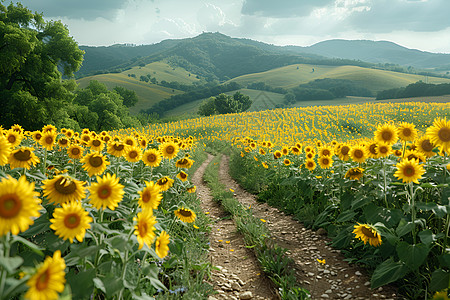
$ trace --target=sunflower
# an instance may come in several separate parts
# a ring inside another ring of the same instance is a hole
[[[308,147],[307,145],[304,149],[305,153],[314,152],[314,151],[313,147],[308,145]]]
[[[305,163],[305,167],[309,170],[312,171],[316,168],[316,164],[314,160],[310,159],[306,159]]]
[[[187,180],[188,176],[189,175],[184,172],[184,171],[180,171],[177,175],[176,177],[182,181],[183,181],[183,182]]]
[[[124,194],[123,185],[119,183],[119,178],[116,178],[115,174],[112,175],[108,173],[101,177],[97,176],[97,183],[91,183],[91,185],[88,189],[90,193],[90,202],[97,210],[104,209],[107,207],[111,210],[115,210],[119,203],[122,199]]]
[[[73,159],[79,159],[83,156],[84,148],[78,145],[72,144],[67,150],[68,156]]]
[[[9,176],[0,180],[0,237],[10,232],[15,235],[27,230],[30,225],[34,223],[34,218],[39,216],[40,202],[39,195],[40,194],[34,191],[35,183],[27,181],[25,176],[22,176],[17,180]]]
[[[101,140],[105,142],[106,144],[110,142],[112,140],[111,136],[107,135],[105,136],[101,136]]]
[[[163,258],[166,256],[167,256],[169,249],[168,245],[170,242],[169,238],[171,237],[165,232],[167,231],[162,231],[160,235],[156,240],[155,245],[155,251],[157,255],[161,258]]]
[[[175,157],[178,153],[179,149],[178,145],[172,142],[165,142],[159,146],[159,150],[161,151],[163,157],[167,159],[171,159]]]
[[[142,155],[142,151],[140,147],[136,146],[128,146],[124,155],[125,159],[129,162],[137,162],[141,160]]]
[[[330,148],[326,147],[321,147],[319,150],[319,156],[332,156],[333,154],[332,150]]]
[[[38,143],[42,136],[42,132],[40,131],[33,131],[31,134],[32,139],[37,143]]]
[[[88,133],[82,133],[80,138],[82,142],[82,144],[86,146],[87,144],[88,146],[88,144],[91,139],[91,135]]]
[[[283,163],[285,166],[289,166],[291,163],[291,161],[290,160],[286,158],[287,159],[284,159]]]
[[[327,169],[331,167],[333,163],[333,161],[331,157],[327,156],[321,156],[323,157],[319,157],[318,162],[322,169]]]
[[[372,246],[376,247],[382,244],[382,240],[380,235],[377,231],[372,225],[366,224],[360,224],[359,222],[357,226],[356,224],[354,227],[353,233],[356,235],[355,238],[358,238],[364,242],[365,245],[368,241],[371,246]]]
[[[416,139],[417,135],[417,130],[415,129],[415,125],[410,123],[405,122],[401,122],[398,126],[397,129],[398,135],[401,140],[406,141],[413,141]]]
[[[152,243],[155,237],[155,232],[154,234],[155,229],[154,225],[157,223],[156,218],[153,214],[152,209],[144,209],[136,215],[138,216],[132,219],[138,223],[133,227],[137,230],[133,231],[137,238],[139,245],[139,249],[143,249],[142,248],[145,243],[149,248]]]
[[[25,295],[25,299],[36,300],[40,300],[44,299],[49,300],[55,300],[59,298],[58,293],[64,292],[65,284],[65,271],[66,265],[64,260],[61,256],[61,250],[54,251],[53,257],[47,257],[41,266],[40,265],[36,272],[26,283],[30,287]]]
[[[44,133],[55,133],[57,132],[57,128],[53,125],[49,124],[44,126],[43,127],[41,131]]]
[[[194,186],[193,187],[189,187],[187,190],[188,193],[195,193],[196,192],[196,188],[198,187]]]
[[[350,157],[349,153],[350,153],[351,148],[346,144],[340,144],[336,150],[338,156],[340,160],[345,161],[347,161]]]
[[[310,159],[310,160],[314,159],[315,155],[315,153],[311,152],[307,152],[306,155],[306,159]]]
[[[425,135],[419,139],[416,144],[417,144],[417,149],[424,154],[428,158],[433,156],[437,154],[432,150],[435,148],[435,145],[433,144],[428,136]]]
[[[15,124],[11,126],[11,130],[18,132],[21,134],[25,133],[24,132],[24,130],[22,126],[18,124]]]
[[[141,137],[139,140],[139,144],[141,148],[146,149],[148,145],[148,141],[145,137]]]
[[[426,134],[430,139],[431,142],[439,147],[443,150],[447,152],[450,152],[450,120],[448,121],[447,122],[446,118],[440,119],[442,118],[438,118],[434,120],[433,125],[426,130]]]
[[[177,161],[175,165],[178,168],[191,168],[194,162],[194,161],[190,159],[185,157]]]
[[[112,141],[108,143],[107,150],[108,153],[116,157],[122,157],[125,153],[127,149],[128,146],[122,142],[120,141]]]
[[[21,142],[23,138],[23,135],[20,133],[11,129],[7,131],[5,137],[9,144],[11,148],[14,148],[18,146]]]
[[[146,186],[143,190],[138,192],[140,196],[139,200],[138,201],[139,206],[143,209],[157,209],[163,197],[161,193],[160,187],[152,181],[149,182],[145,181]]]
[[[8,159],[11,153],[11,150],[10,145],[4,137],[0,134],[0,166],[3,166],[7,164],[8,163]]]
[[[368,156],[368,157],[373,158],[378,158],[378,154],[377,147],[378,145],[376,141],[372,141],[372,142],[367,143],[366,148]]]
[[[97,138],[92,138],[87,144],[87,146],[91,148],[92,152],[93,151],[101,152],[103,149],[105,144],[104,141],[99,138],[95,137]]]
[[[398,149],[394,150],[393,149],[393,154],[397,157],[402,157],[403,155],[403,151]]]
[[[266,169],[268,169],[269,166],[268,165],[266,162],[262,162],[262,166]]]
[[[136,139],[130,136],[128,136],[123,139],[124,144],[128,146],[137,146],[138,144],[136,140],[134,140]]]
[[[166,191],[172,187],[174,180],[166,176],[161,178],[155,183],[160,187],[160,191]]]
[[[43,146],[46,149],[50,151],[51,150],[52,150],[55,144],[56,140],[56,132],[49,131],[51,132],[44,132],[42,135],[41,139],[39,140],[39,144]]]
[[[358,179],[362,178],[364,169],[359,167],[355,167],[357,168],[351,168],[346,172],[345,177],[346,178],[348,178],[352,180],[360,180]]]
[[[397,130],[395,126],[391,124],[387,123],[383,124],[378,124],[377,129],[375,132],[375,140],[379,143],[383,143],[391,145],[397,142],[398,138]]]
[[[289,148],[287,147],[283,147],[281,151],[284,156],[288,155],[289,153]]]
[[[161,162],[162,158],[161,153],[159,150],[155,149],[148,149],[143,153],[142,157],[142,161],[143,161],[145,165],[152,167],[158,167]],[[184,159],[184,158],[176,162],[176,167],[187,167],[188,161],[188,159]],[[185,163],[185,165],[181,166],[180,165],[181,163]]]
[[[421,179],[423,174],[425,173],[425,171],[423,167],[417,160],[413,159],[414,160],[403,160],[403,161],[396,164],[397,170],[393,175],[399,179],[401,179],[405,183],[413,182],[419,184],[418,179]]]
[[[81,160],[83,164],[83,169],[85,169],[88,173],[90,177],[101,174],[105,171],[107,166],[111,163],[107,161],[105,156],[98,152],[92,152],[90,153],[85,155]]]
[[[352,147],[349,153],[349,155],[353,161],[360,163],[362,163],[366,160],[368,156],[364,147],[359,146],[355,146],[353,147]]]
[[[392,148],[391,145],[383,143],[379,143],[378,145],[377,143],[377,149],[376,147],[377,153],[378,153],[377,158],[385,157],[389,156],[392,152]]]
[[[70,142],[68,138],[64,137],[62,137],[58,140],[57,144],[58,142],[59,147],[64,148],[68,148],[70,146]]]
[[[273,155],[275,159],[277,159],[281,158],[282,154],[282,152],[278,150],[276,150]]]
[[[43,190],[44,196],[46,196],[51,203],[58,203],[60,204],[83,199],[86,195],[84,185],[85,183],[72,178],[67,175],[59,175],[51,179],[44,180],[42,183],[45,184],[42,186]]]
[[[181,207],[183,208],[181,208],[177,209],[174,213],[182,222],[191,223],[195,221],[196,217],[196,213],[188,208]]]
[[[264,155],[266,154],[266,151],[262,148],[259,149],[259,154]]]
[[[74,136],[74,131],[71,129],[67,129],[65,133],[64,131],[65,136],[70,139],[71,138]]]
[[[67,203],[63,203],[61,208],[55,208],[53,214],[53,218],[49,221],[53,224],[49,227],[54,230],[56,235],[65,240],[69,239],[72,244],[75,238],[80,242],[82,242],[86,233],[86,229],[90,229],[90,223],[94,221],[89,215],[89,214],[82,206],[81,202],[74,201]]]
[[[411,150],[407,150],[404,154],[404,159],[411,160],[413,159],[418,160],[418,161],[423,163],[426,162],[426,156],[420,152],[418,151]]]
[[[34,166],[35,164],[40,163],[40,161],[38,157],[34,154],[34,148],[26,147],[22,147],[18,149],[13,151],[12,151],[8,159],[9,164],[11,169],[18,168],[23,168],[30,169],[32,165]]]

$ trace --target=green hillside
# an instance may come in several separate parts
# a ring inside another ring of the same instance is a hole
[[[420,80],[424,81],[428,80],[429,83],[450,83],[450,79],[430,77],[426,80],[424,76],[418,75],[401,73],[376,69],[372,69],[355,66],[330,66],[302,64],[295,64],[263,72],[244,75],[231,79],[230,82],[236,82],[243,85],[247,85],[254,82],[263,82],[272,87],[292,88],[304,83],[317,79],[327,78],[338,79],[345,79],[352,80],[360,84],[364,87],[374,92],[392,88],[402,87]]]
[[[143,81],[139,81],[140,76],[149,74],[160,82],[164,80],[168,82],[175,81],[184,84],[191,84],[194,82],[199,80],[196,76],[179,67],[174,68],[163,62],[155,62],[143,67],[138,66],[121,73],[111,73],[85,77],[77,80],[81,89],[87,86],[91,80],[96,80],[105,84],[110,89],[119,86],[135,91],[140,101],[134,106],[130,108],[131,113],[135,114],[139,113],[142,109],[147,109],[157,102],[176,94],[183,93],[182,91],[172,89],[149,83]],[[128,76],[128,74],[135,74],[136,78]]]

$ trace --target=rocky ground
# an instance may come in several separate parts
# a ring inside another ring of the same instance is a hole
[[[340,252],[328,246],[330,242],[324,230],[313,231],[306,228],[300,223],[277,209],[256,201],[255,196],[242,189],[228,174],[228,157],[224,156],[220,164],[219,176],[224,184],[235,191],[235,196],[244,206],[251,206],[255,216],[265,220],[273,238],[278,245],[287,249],[289,255],[295,262],[295,268],[299,284],[310,291],[312,299],[400,299],[393,287],[382,287],[375,290],[370,289],[370,279],[361,268],[347,263]],[[210,238],[211,246],[210,252],[212,264],[218,268],[213,273],[212,281],[214,288],[218,293],[209,299],[279,299],[276,289],[259,268],[257,260],[251,250],[246,248],[242,236],[237,231],[231,219],[212,198],[208,189],[202,179],[203,174],[206,167],[213,157],[209,156],[193,177],[193,181],[197,186],[197,192],[202,202],[203,210],[209,214],[213,222]],[[325,261],[321,264],[318,260]]]

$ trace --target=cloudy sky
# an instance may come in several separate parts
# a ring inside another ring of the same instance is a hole
[[[75,0],[22,0],[23,5],[34,11],[42,12],[47,19],[60,20],[69,27],[70,33],[80,45],[110,45],[116,43],[151,44],[170,38],[183,38],[196,36],[204,31],[213,32],[217,31],[233,37],[248,38],[277,45],[294,45],[307,46],[323,40],[339,38],[352,39],[388,40],[409,48],[419,49],[425,51],[450,53],[450,0],[444,0]],[[11,0],[6,0],[4,4],[8,4]]]

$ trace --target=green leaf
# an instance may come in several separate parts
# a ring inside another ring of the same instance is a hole
[[[0,266],[1,266],[10,274],[14,273],[16,270],[23,262],[24,261],[22,257],[7,257],[1,256],[0,259]]]
[[[430,245],[437,240],[443,236],[443,233],[440,233],[436,235],[432,233],[433,232],[429,229],[417,233],[420,239],[422,242],[423,243],[429,246]]]
[[[106,277],[102,278],[95,278],[94,280],[95,286],[104,292],[106,296],[106,298],[110,298],[118,292],[124,288],[123,282],[121,278],[114,275],[115,274],[109,273]]]
[[[20,234],[21,236],[25,237],[25,238],[34,236],[50,230],[50,224],[51,224],[48,218],[48,214],[46,213],[45,213],[35,220],[33,224],[24,232]]]
[[[387,284],[395,281],[403,277],[408,273],[408,269],[403,262],[396,262],[391,258],[378,265],[372,276],[371,281],[371,288],[373,289]]]
[[[75,272],[72,268],[66,276],[68,284],[70,284],[73,295],[72,295],[74,299],[89,299],[93,291],[94,287],[93,280],[95,276],[95,269],[89,269],[85,271],[81,271],[75,274]]]
[[[415,225],[411,222],[408,222],[404,219],[402,219],[399,224],[396,230],[396,234],[400,237],[401,237],[407,234],[412,231]]]
[[[441,267],[450,268],[450,254],[446,253],[447,254],[443,254],[438,258],[439,260],[439,262]]]
[[[419,268],[423,264],[426,259],[429,252],[429,247],[424,244],[419,243],[414,245],[409,244],[403,241],[398,243],[396,250],[399,257],[401,261],[403,261],[406,265],[408,267],[413,271]]]
[[[372,199],[368,197],[360,197],[362,198],[358,198],[352,202],[351,206],[352,210],[355,210],[364,206],[368,204],[369,203],[371,203]]]
[[[149,280],[153,287],[157,288],[155,289],[160,289],[167,290],[167,289],[158,279],[159,268],[154,264],[149,264],[151,265],[146,266],[145,271],[147,271],[143,274],[146,274],[145,278],[149,279]]]
[[[450,272],[442,269],[436,269],[432,274],[430,285],[430,290],[435,291],[440,291],[449,288],[450,286],[449,282],[450,282]]]
[[[20,236],[14,235],[12,238],[12,244],[16,242],[18,242],[28,247],[29,249],[38,254],[41,256],[44,256],[44,252],[40,251],[44,249],[31,242],[25,239]]]
[[[337,219],[336,222],[345,222],[350,220],[354,218],[355,215],[356,217],[357,212],[351,210],[347,210],[340,214]]]
[[[153,300],[156,298],[152,297],[151,297],[147,294],[143,292],[142,295],[137,295],[134,293],[132,293],[132,299],[135,300]]]

